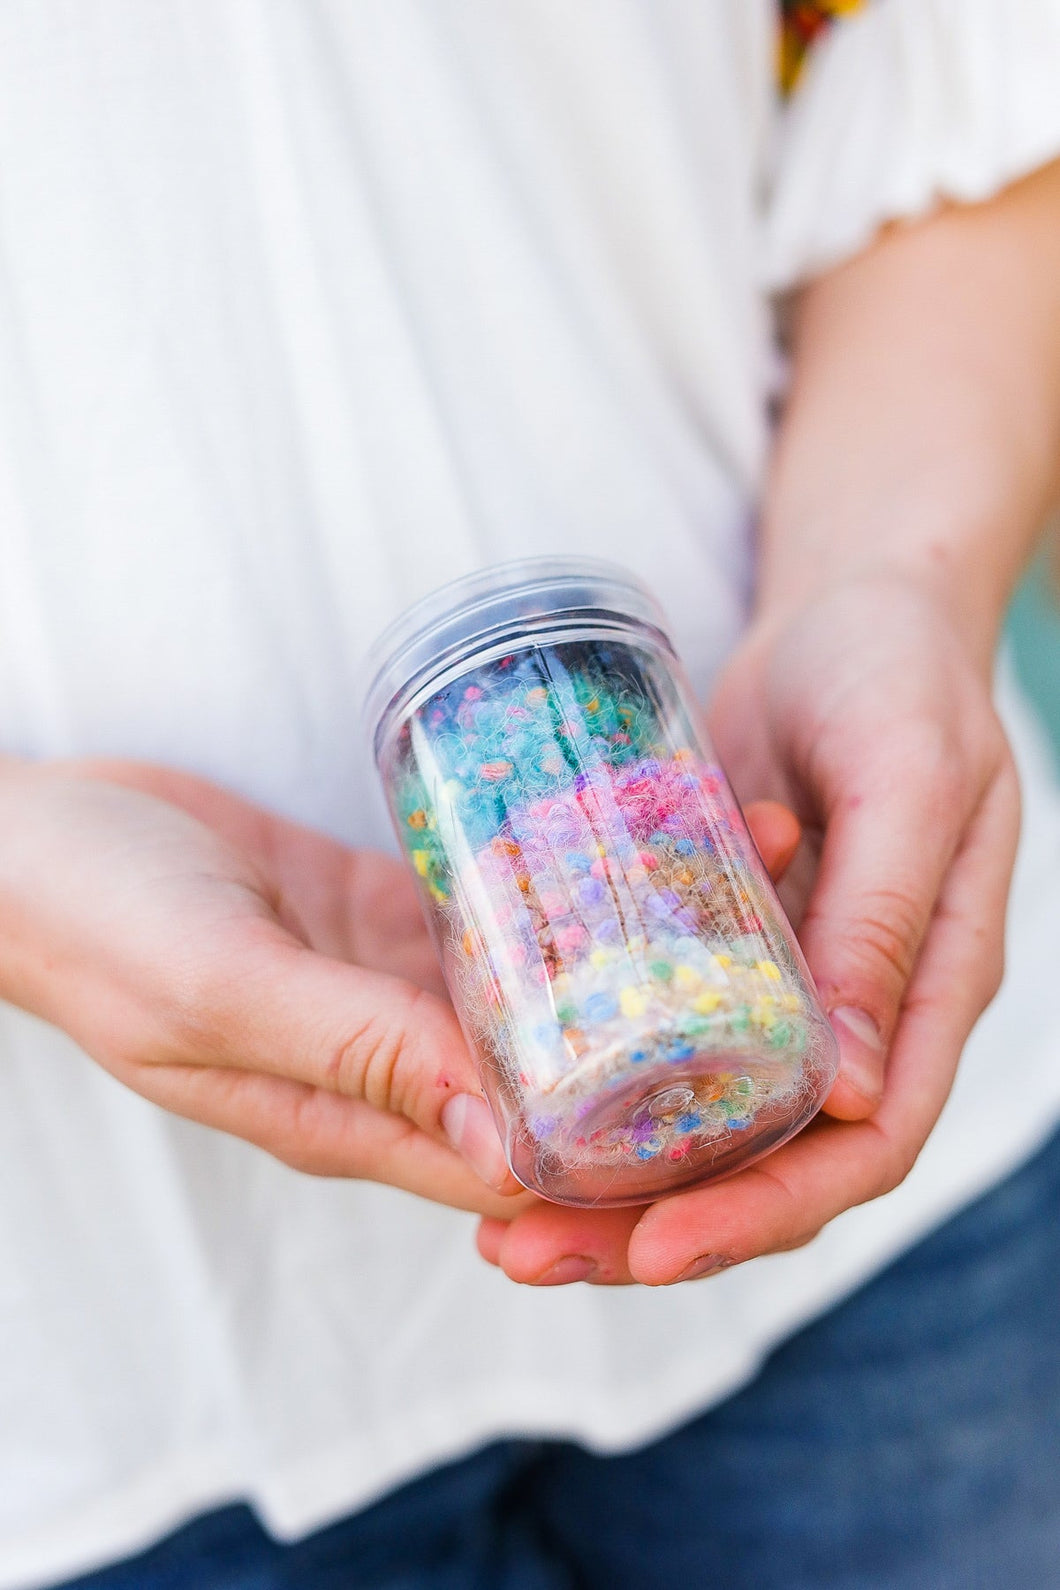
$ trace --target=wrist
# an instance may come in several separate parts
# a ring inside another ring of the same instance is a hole
[[[987,685],[992,677],[995,655],[1007,601],[990,590],[974,588],[974,579],[963,579],[940,559],[938,567],[909,560],[879,558],[835,565],[810,585],[796,583],[786,588],[762,588],[753,608],[747,641],[765,647],[795,623],[804,621],[810,609],[833,615],[840,608],[873,613],[875,623],[887,627],[892,616],[916,608],[931,615],[932,623],[952,636],[977,674]]]
[[[1030,542],[1029,535],[1013,536],[998,515],[980,514],[978,529],[971,511],[954,524],[921,516],[922,529],[911,531],[912,509],[904,515],[899,504],[886,524],[882,512],[875,523],[861,515],[856,536],[823,519],[812,525],[781,529],[775,519],[766,525],[753,612],[754,627],[776,628],[817,600],[836,590],[869,586],[914,594],[930,604],[960,640],[980,671],[989,675],[1009,602],[1023,566],[1019,550]]]

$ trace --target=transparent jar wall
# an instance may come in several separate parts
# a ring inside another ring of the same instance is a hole
[[[395,822],[421,887],[455,1007],[474,1049],[513,1172],[524,1185],[557,1202],[598,1205],[639,1202],[688,1184],[728,1174],[780,1144],[813,1116],[835,1076],[836,1048],[796,943],[722,771],[696,731],[677,663],[648,630],[632,622],[627,629],[555,631],[500,654],[482,654],[389,727],[380,762]]]

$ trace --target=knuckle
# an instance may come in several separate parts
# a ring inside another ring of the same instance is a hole
[[[317,1144],[319,1133],[319,1103],[315,1089],[305,1088],[294,1093],[286,1110],[282,1112],[274,1123],[269,1138],[262,1144],[274,1156],[292,1168],[306,1174],[319,1174],[320,1166]]]
[[[773,1246],[798,1247],[811,1240],[814,1233],[813,1229],[807,1230],[807,1212],[801,1199],[784,1174],[767,1164],[754,1167],[753,1175],[767,1191],[768,1203],[771,1208],[774,1238]]]
[[[973,758],[969,753],[966,741],[965,724],[956,722],[947,716],[933,718],[923,726],[921,737],[922,766],[938,792],[958,793],[969,786]]]
[[[331,1052],[324,1069],[324,1085],[330,1090],[348,1097],[364,1098],[378,1107],[384,1107],[390,1096],[392,1081],[401,1044],[401,1034],[390,1017],[382,1012],[374,1012],[354,1029],[343,1035]]]
[[[408,1053],[410,1028],[420,994],[416,992],[407,1004],[395,997],[386,1008],[376,1008],[351,1031],[345,1033],[334,1047],[324,1067],[324,1086],[347,1097],[359,1098],[381,1110],[400,1109],[403,1092],[403,1063]]]
[[[894,887],[882,887],[861,898],[856,913],[838,925],[825,921],[815,913],[806,917],[816,931],[827,932],[833,947],[831,956],[837,973],[831,980],[837,994],[844,994],[848,984],[854,991],[861,985],[883,985],[889,995],[895,999],[909,982],[916,962],[923,930],[921,908],[910,892]],[[878,998],[866,1000],[851,991],[851,1002],[872,1007],[879,1003]]]
[[[273,1157],[290,1168],[304,1175],[323,1177],[340,1174],[350,1175],[355,1173],[348,1170],[340,1171],[328,1164],[321,1162],[319,1158],[311,1149],[293,1137],[289,1139],[282,1137],[262,1145]]]
[[[385,1180],[386,1157],[384,1149],[356,1102],[343,1113],[341,1133],[335,1131],[335,1110],[338,1102],[322,1089],[314,1086],[303,1086],[293,1089],[286,1109],[277,1115],[268,1138],[261,1144],[279,1160],[302,1173],[317,1176]],[[389,1149],[403,1134],[392,1129],[386,1135],[385,1148]],[[407,1132],[411,1135],[416,1129],[408,1122]]]
[[[820,1225],[792,1236],[785,1241],[777,1243],[771,1251],[778,1252],[788,1252],[795,1251],[808,1246],[819,1236],[824,1227]]]
[[[917,1154],[916,1150],[879,1132],[879,1151],[875,1174],[872,1178],[865,1202],[887,1195],[903,1183],[915,1164]]]
[[[920,799],[938,814],[948,813],[968,800],[974,783],[972,764],[964,744],[953,724],[942,720],[937,715],[915,715],[902,724],[892,725],[887,738],[886,761],[891,773],[897,764],[908,783],[918,791]]]
[[[1005,954],[1003,945],[995,945],[981,957],[975,982],[975,994],[978,1013],[982,1013],[993,1001],[1000,991],[1004,980],[1005,968]]]
[[[1003,924],[981,921],[977,924],[970,924],[961,910],[940,908],[936,914],[936,920],[949,926],[959,934],[964,942],[962,961],[966,969],[956,982],[977,1016],[983,1012],[1000,991],[1004,978],[1006,962]]]
[[[872,1182],[866,1201],[872,1201],[885,1196],[894,1191],[903,1181],[907,1172],[901,1161],[901,1157],[896,1154],[887,1157],[882,1161]]]
[[[940,747],[929,770],[928,779],[930,794],[940,816],[952,818],[953,814],[969,806],[975,794],[975,781],[963,756],[951,744]]]
[[[866,901],[851,939],[852,954],[877,967],[883,966],[894,979],[903,985],[908,981],[914,965],[921,932],[920,913],[917,904],[906,894],[896,889],[880,889]]]

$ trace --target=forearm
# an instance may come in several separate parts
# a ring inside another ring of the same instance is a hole
[[[795,307],[792,386],[780,430],[763,518],[758,611],[769,619],[831,583],[878,574],[913,578],[935,592],[984,665],[991,655],[1008,597],[1060,486],[1060,161],[981,206],[949,209],[920,224],[889,229],[869,251],[806,288]]]

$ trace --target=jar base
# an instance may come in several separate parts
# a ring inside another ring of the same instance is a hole
[[[521,1184],[549,1201],[568,1205],[603,1207],[645,1203],[690,1185],[728,1177],[768,1153],[805,1126],[822,1103],[830,1079],[803,1056],[795,1068],[772,1057],[750,1057],[745,1053],[699,1055],[683,1067],[659,1066],[632,1079],[624,1088],[610,1090],[583,1111],[575,1126],[541,1112],[523,1114],[512,1122],[508,1142],[509,1165]]]

